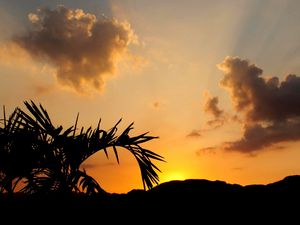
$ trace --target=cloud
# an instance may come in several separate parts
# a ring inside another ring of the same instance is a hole
[[[286,141],[300,141],[300,77],[292,74],[286,76],[284,80],[280,81],[278,77],[262,78],[263,70],[255,65],[237,57],[226,57],[222,63],[217,66],[225,73],[220,85],[229,91],[235,111],[244,117],[239,117],[239,121],[243,124],[243,135],[241,139],[223,144],[222,148],[226,150],[250,153],[272,146],[274,144]],[[215,99],[213,105],[219,103]]]
[[[150,101],[150,105],[149,103],[150,107],[156,110],[160,110],[164,108],[167,104],[167,102],[163,99],[157,99],[159,100],[155,100],[151,102]]]
[[[214,118],[214,119],[208,121],[207,124],[210,128],[215,129],[220,127],[224,125],[226,119],[225,116],[224,111],[220,109],[218,105],[219,101],[218,97],[216,96],[211,96],[207,91],[205,94],[204,110],[207,114],[211,114]]]
[[[35,95],[39,96],[42,95],[49,93],[55,90],[55,86],[52,84],[37,84],[39,85],[34,85],[32,89],[33,89]]]
[[[156,101],[152,103],[153,108],[158,109],[162,106],[162,103],[158,101]]]
[[[187,136],[187,137],[191,137],[196,138],[203,136],[201,134],[201,131],[199,130],[194,130],[190,132]]]
[[[207,121],[207,125],[208,125],[212,128],[207,130],[211,130],[211,129],[213,130],[218,128],[224,125],[225,121],[225,118],[220,118],[222,119],[217,118],[212,120]]]
[[[79,92],[85,93],[87,89],[103,90],[105,82],[105,78],[115,72],[117,62],[126,52],[130,43],[136,42],[137,38],[128,22],[120,22],[114,19],[101,18],[97,19],[95,15],[90,13],[86,13],[80,9],[73,10],[60,6],[53,10],[46,8],[38,9],[36,13],[32,13],[28,14],[28,18],[32,25],[30,29],[25,33],[20,34],[13,37],[13,41],[28,52],[32,56],[36,59],[41,60],[46,60],[55,66],[56,70],[56,76],[59,83],[73,88]]]
[[[223,113],[223,111],[219,109],[218,105],[219,99],[218,101],[218,97],[214,96],[216,97],[207,96],[206,101],[204,105],[204,111],[213,115],[214,117],[219,118]]]
[[[247,153],[263,149],[263,148],[268,147],[276,143],[287,141],[295,141],[300,140],[300,121],[295,121],[293,122],[287,122],[273,123],[272,125],[264,127],[259,124],[250,125],[246,124],[244,130],[243,137],[239,140],[232,142],[228,142],[224,143],[224,150],[232,150],[241,152],[245,152]],[[282,150],[282,147],[278,148]]]
[[[286,120],[300,115],[300,77],[293,75],[288,75],[281,83],[278,77],[272,77],[268,79],[261,77],[263,70],[245,60],[243,60],[237,57],[226,57],[222,63],[217,66],[225,73],[224,77],[221,82],[221,85],[230,91],[232,101],[237,112],[245,112],[247,121],[273,121]]]
[[[240,171],[245,169],[242,167],[234,167],[230,169],[233,169],[231,170]]]
[[[201,129],[196,129],[192,130],[189,134],[186,135],[186,137],[192,137],[194,138],[201,137],[203,133],[211,131],[223,126],[226,121],[226,117],[223,110],[220,109],[218,105],[219,101],[218,97],[216,96],[211,96],[208,91],[204,93],[205,101],[203,107],[204,111],[208,114],[211,114],[214,118],[211,120],[207,121],[208,128],[207,125],[205,128]]]
[[[7,43],[1,43],[0,46],[0,61],[1,65],[11,66],[15,67],[16,66],[21,66],[28,70],[36,70],[36,66],[33,65],[33,62],[29,54],[17,45],[14,43],[9,42]]]
[[[81,165],[81,168],[86,169],[93,169],[99,167],[105,167],[116,166],[117,164],[118,163],[111,162],[107,162],[105,163],[98,164],[94,163],[83,163],[85,164]]]
[[[209,155],[214,155],[216,154],[216,150],[219,148],[215,146],[210,146],[212,147],[206,147],[199,149],[196,153],[196,155],[200,157],[204,155],[211,154]]]

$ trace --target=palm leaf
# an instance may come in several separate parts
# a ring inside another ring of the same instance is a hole
[[[21,191],[27,193],[60,191],[65,192],[76,191],[74,192],[83,191],[89,195],[95,193],[103,191],[95,179],[88,175],[85,171],[81,171],[80,167],[85,160],[97,152],[103,150],[108,159],[108,149],[112,149],[118,163],[120,162],[118,151],[120,147],[128,150],[132,153],[138,164],[140,169],[144,189],[151,189],[159,180],[158,172],[160,171],[153,161],[164,161],[163,157],[149,150],[142,148],[141,144],[159,137],[149,136],[147,132],[136,136],[130,136],[130,131],[133,130],[133,122],[118,135],[118,126],[122,119],[119,120],[112,128],[107,131],[100,129],[101,118],[99,121],[96,128],[88,127],[87,129],[81,128],[79,133],[76,134],[78,123],[79,114],[78,113],[74,125],[64,130],[62,126],[55,127],[52,122],[48,113],[42,105],[37,105],[32,101],[24,103],[29,113],[18,108],[17,107],[7,120],[4,107],[4,128],[0,127],[0,137],[5,139],[7,147],[10,140],[14,143],[18,143],[13,151],[18,159],[23,159],[29,163],[20,163],[20,168],[15,172],[14,176],[9,176],[8,171],[15,166],[11,163],[6,164],[2,162],[8,148],[0,146],[0,192],[4,189],[10,190],[16,186],[11,181],[25,180],[25,186]],[[28,152],[27,157],[22,157],[24,145]],[[4,183],[4,177],[7,177],[8,182]]]

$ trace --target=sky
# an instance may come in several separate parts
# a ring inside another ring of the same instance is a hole
[[[73,125],[79,111],[79,126],[96,126],[100,117],[102,121],[102,128],[108,130],[122,117],[121,129],[134,122],[133,136],[149,131],[151,135],[160,137],[143,146],[165,157],[166,162],[156,163],[161,170],[160,182],[176,179],[198,179],[223,180],[229,183],[250,184],[266,184],[300,172],[300,91],[300,25],[300,2],[296,0],[192,0],[182,1],[178,0],[152,1],[141,0],[33,1],[1,0],[0,6],[0,101],[10,113],[17,106],[24,108],[23,101],[31,99],[42,104],[46,108],[55,124],[67,127]],[[101,151],[86,161],[84,165],[88,173],[93,176],[106,191],[120,193],[143,187],[137,163],[129,153],[120,148],[120,164],[118,165],[111,152],[109,161]]]

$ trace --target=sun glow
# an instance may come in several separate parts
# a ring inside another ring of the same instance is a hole
[[[175,180],[183,180],[187,179],[186,175],[183,172],[179,171],[174,171],[169,173],[168,173],[161,177],[161,182],[165,182]]]

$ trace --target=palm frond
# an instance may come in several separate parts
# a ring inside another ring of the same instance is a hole
[[[88,195],[91,195],[97,193],[105,193],[105,192],[100,186],[95,179],[88,175],[87,175],[85,171],[83,171],[79,170],[77,174],[78,177],[75,179],[77,180],[79,184],[79,188],[83,190],[82,191]]]
[[[88,175],[85,171],[81,171],[80,167],[85,160],[97,152],[103,150],[108,159],[108,149],[112,149],[118,163],[120,162],[118,151],[121,148],[129,150],[133,155],[139,165],[144,189],[151,189],[159,180],[158,172],[160,171],[153,161],[164,161],[163,157],[147,149],[141,147],[141,144],[157,138],[146,133],[135,136],[130,136],[130,131],[133,130],[133,122],[118,135],[118,126],[122,120],[121,118],[112,128],[107,131],[100,128],[101,118],[99,121],[96,128],[88,127],[87,129],[81,128],[79,133],[76,133],[79,115],[78,113],[74,125],[64,130],[62,126],[55,127],[52,122],[48,113],[42,105],[37,105],[32,101],[29,102],[25,101],[24,103],[29,113],[17,108],[6,120],[5,108],[3,122],[4,126],[0,128],[0,172],[1,176],[6,178],[0,180],[0,191],[7,190],[13,190],[16,185],[13,181],[25,180],[25,185],[21,191],[25,193],[47,192],[58,191],[66,192],[75,191],[75,192],[82,191],[89,195],[95,193],[103,191],[95,179]],[[17,170],[12,170],[17,163]],[[6,184],[3,180],[7,180]]]

